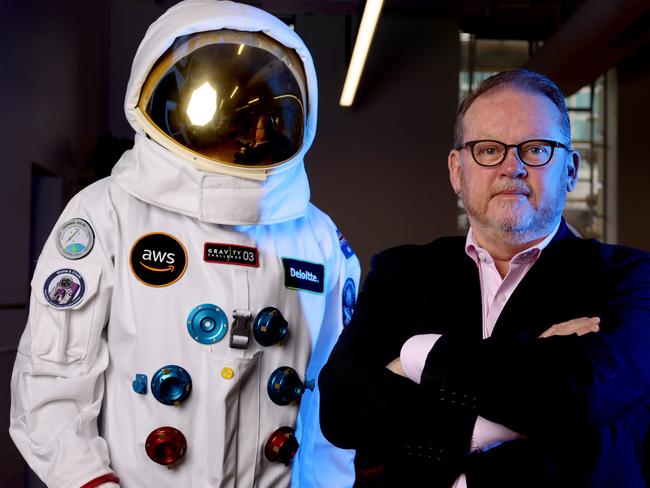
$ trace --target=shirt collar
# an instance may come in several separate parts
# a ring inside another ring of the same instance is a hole
[[[513,257],[510,262],[512,263],[523,262],[527,262],[531,260],[537,260],[542,251],[551,241],[560,228],[561,220],[560,220],[551,233],[550,233],[540,242],[520,252]],[[465,251],[468,256],[473,259],[478,266],[480,260],[481,261],[491,264],[493,260],[488,251],[480,247],[474,238],[471,226],[466,237]]]

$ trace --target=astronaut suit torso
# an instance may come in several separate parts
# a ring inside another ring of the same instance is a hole
[[[12,380],[11,435],[28,463],[48,486],[76,488],[114,472],[123,487],[351,487],[354,481],[353,452],[332,447],[320,433],[317,376],[353,308],[359,276],[359,262],[331,220],[309,202],[309,188],[302,158],[314,137],[317,89],[312,61],[302,41],[280,21],[254,7],[210,0],[192,0],[176,5],[151,26],[135,58],[125,104],[128,119],[137,131],[134,148],[123,155],[110,176],[88,187],[73,198],[64,211],[43,249],[33,279],[28,323],[20,343]],[[260,31],[296,52],[304,66],[308,108],[300,147],[291,159],[259,176],[248,177],[247,168],[228,167],[225,173],[198,170],[183,151],[173,151],[142,128],[144,118],[136,110],[142,84],[152,66],[176,38],[189,33],[220,29]]]

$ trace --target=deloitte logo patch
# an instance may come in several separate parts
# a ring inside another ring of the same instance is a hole
[[[187,268],[187,253],[182,243],[171,235],[163,233],[150,233],[139,238],[132,247],[130,255],[130,262],[131,270],[138,280],[149,286],[160,287],[171,285],[181,278]]]
[[[320,264],[288,258],[282,258],[284,269],[284,283],[286,288],[309,291],[315,293],[323,293],[324,289],[324,266]]]

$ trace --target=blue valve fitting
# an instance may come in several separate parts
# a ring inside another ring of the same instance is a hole
[[[135,378],[132,383],[132,387],[135,392],[141,394],[147,394],[147,376],[143,374],[136,374]]]
[[[228,329],[228,320],[224,311],[216,305],[212,304],[201,304],[193,309],[190,313],[187,320],[187,326],[188,332],[193,339],[202,344],[213,344],[221,340],[225,336]]]
[[[181,367],[176,365],[166,365],[155,372],[151,381],[151,387],[152,393],[157,400],[166,405],[173,405],[178,406],[188,398],[192,388],[192,382],[189,373]]]
[[[271,400],[278,405],[287,405],[298,402],[304,391],[304,386],[297,373],[292,367],[284,366],[275,370],[271,375],[267,384],[267,391]]]
[[[256,316],[253,323],[253,334],[257,342],[263,346],[269,346],[281,343],[287,335],[288,331],[288,323],[277,308],[273,307],[265,307]]]

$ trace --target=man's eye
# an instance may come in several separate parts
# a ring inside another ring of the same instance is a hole
[[[529,145],[531,146],[526,146],[523,148],[523,152],[532,154],[533,155],[538,156],[542,155],[546,155],[548,154],[550,149],[548,145]]]
[[[479,154],[483,155],[490,156],[497,154],[499,152],[497,147],[493,146],[489,146],[485,147],[480,147],[479,150]]]

